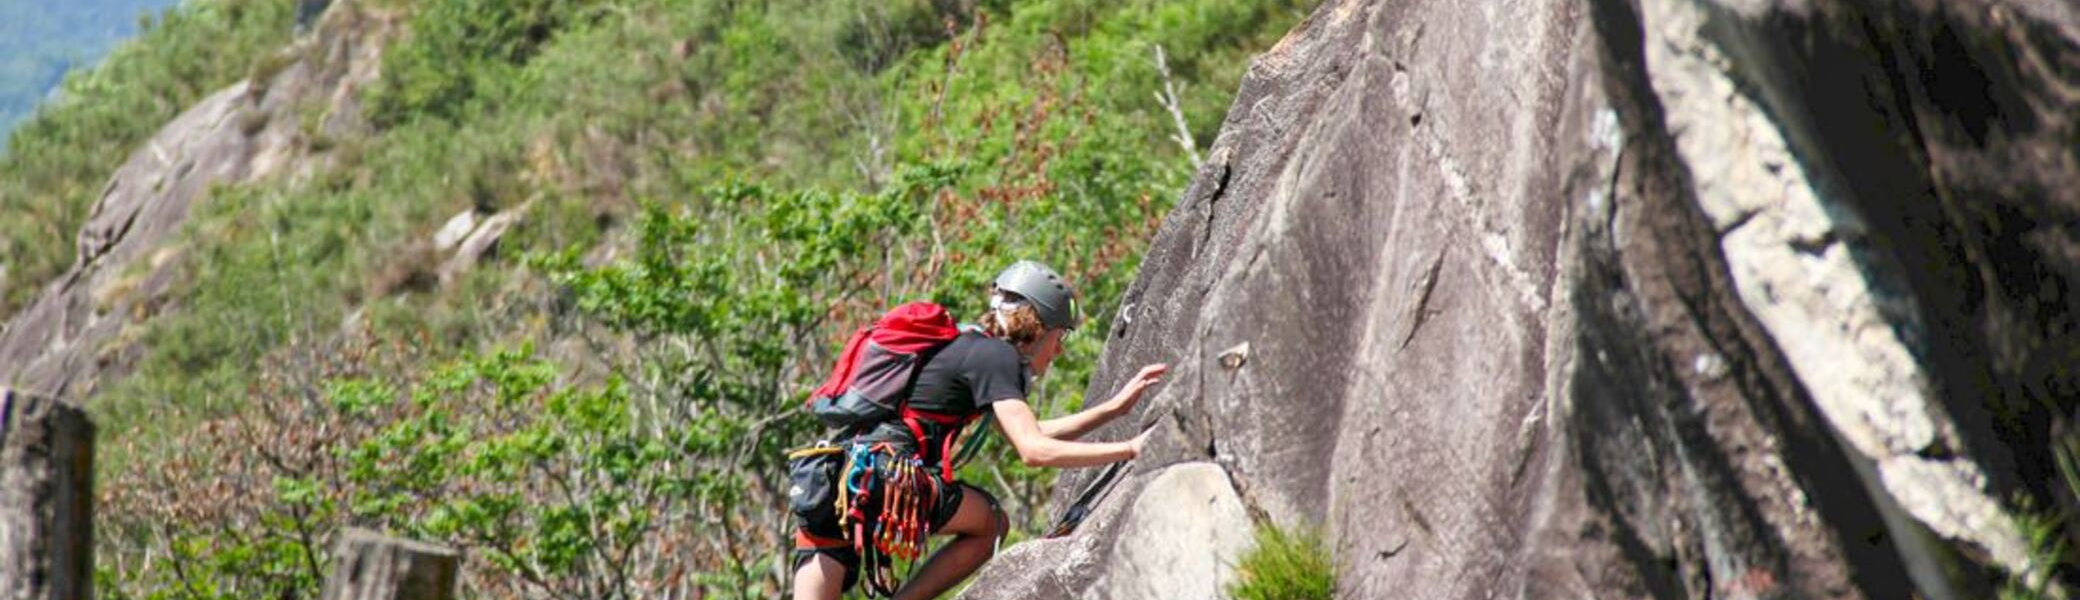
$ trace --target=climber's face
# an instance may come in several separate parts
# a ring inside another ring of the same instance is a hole
[[[1068,330],[1056,328],[1049,328],[1037,339],[1032,342],[1030,346],[1029,363],[1033,376],[1037,377],[1045,374],[1052,362],[1062,352],[1062,340]]]

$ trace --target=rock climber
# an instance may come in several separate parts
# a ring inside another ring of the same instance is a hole
[[[1019,261],[1000,273],[989,288],[989,308],[973,326],[962,326],[951,340],[921,356],[902,416],[856,426],[800,455],[790,466],[796,523],[793,599],[834,600],[864,578],[870,594],[906,600],[935,598],[969,576],[993,556],[1010,523],[993,495],[951,477],[957,438],[972,444],[983,431],[962,434],[969,422],[991,420],[1027,466],[1086,467],[1127,460],[1140,455],[1149,433],[1121,442],[1080,442],[1078,438],[1116,418],[1130,413],[1149,388],[1162,380],[1168,365],[1146,365],[1112,397],[1069,416],[1041,420],[1028,402],[1031,378],[1044,375],[1062,351],[1063,340],[1078,324],[1074,290],[1055,271],[1037,262]],[[954,537],[900,582],[894,580],[890,556],[915,559],[930,535]]]

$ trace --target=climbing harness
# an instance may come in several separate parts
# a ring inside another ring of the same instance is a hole
[[[923,555],[931,530],[933,513],[947,484],[938,477],[936,471],[915,455],[885,442],[855,442],[843,447],[820,447],[796,451],[789,456],[841,453],[845,456],[833,505],[839,526],[861,560],[860,575],[870,595],[891,596],[903,581],[895,573],[895,561],[914,562]]]

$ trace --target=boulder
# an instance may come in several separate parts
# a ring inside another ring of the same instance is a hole
[[[472,269],[495,248],[498,242],[525,213],[530,205],[524,202],[521,206],[498,213],[486,219],[455,247],[455,252],[440,268],[438,278],[443,287],[451,284],[463,274]]]
[[[1106,578],[1093,586],[1112,598],[1168,598],[1176,600],[1219,600],[1226,597],[1223,589],[1233,580],[1235,564],[1252,543],[1254,526],[1223,468],[1204,462],[1172,466],[1159,472],[1133,500],[1113,541]]]
[[[437,250],[445,252],[456,248],[475,230],[478,223],[477,213],[472,209],[458,213],[445,222],[435,233],[433,239],[433,247]]]

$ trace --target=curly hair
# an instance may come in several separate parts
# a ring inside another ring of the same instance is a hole
[[[980,320],[980,324],[986,334],[1019,347],[1039,339],[1047,331],[1036,309],[1014,293],[999,291],[992,287],[992,294],[1003,297],[1004,306],[986,312]]]

